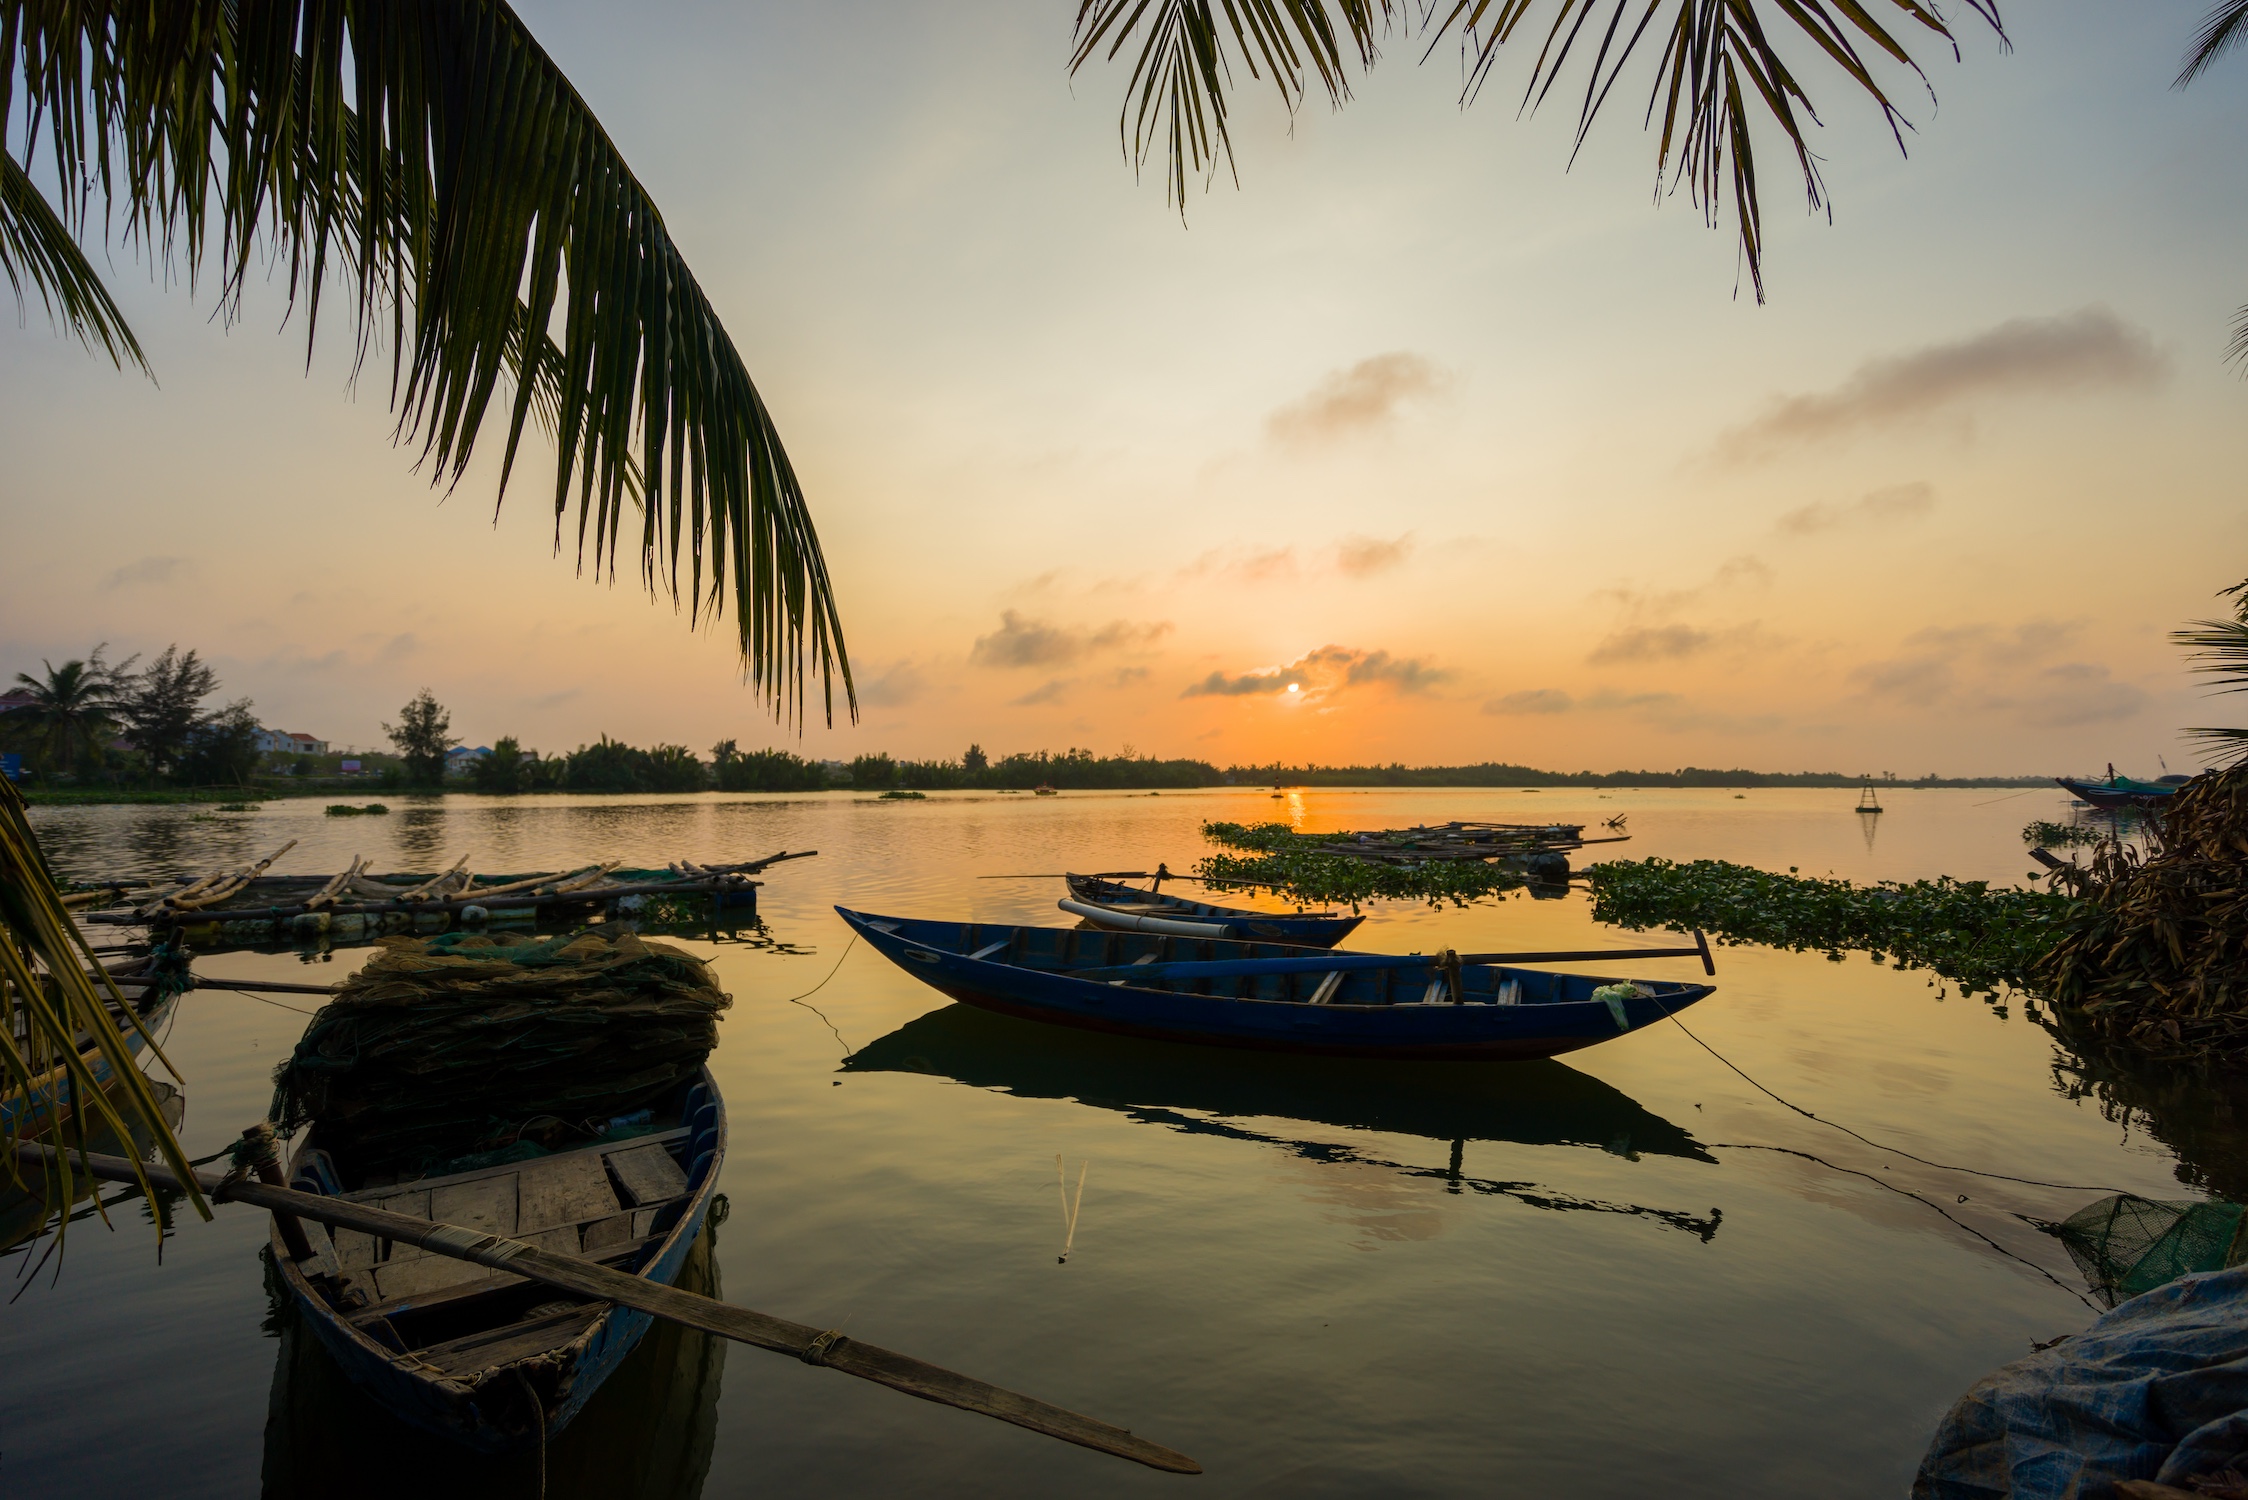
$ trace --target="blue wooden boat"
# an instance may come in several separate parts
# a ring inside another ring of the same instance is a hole
[[[1344,916],[1335,912],[1278,914],[1188,900],[1091,876],[1067,875],[1070,897],[1059,902],[1059,908],[1105,929],[1244,941],[1264,941],[1330,949],[1363,922],[1363,915]]]
[[[571,1298],[540,1283],[345,1230],[303,1265],[291,1259],[275,1227],[273,1259],[304,1321],[345,1374],[406,1422],[485,1452],[513,1452],[559,1434],[647,1332],[650,1314]],[[348,1161],[326,1149],[316,1121],[290,1159],[291,1186],[582,1256],[674,1285],[710,1212],[727,1142],[722,1100],[707,1068],[660,1107],[608,1122],[601,1136],[582,1147],[407,1181],[361,1181]]]
[[[2094,806],[2106,808],[2134,807],[2143,808],[2157,806],[2184,788],[2191,778],[2177,775],[2166,776],[2153,781],[2143,781],[2116,774],[2111,766],[2105,781],[2061,777],[2054,780],[2081,800]]]
[[[859,936],[908,972],[960,1002],[1018,1017],[1098,1031],[1217,1046],[1393,1059],[1482,1060],[1546,1057],[1587,1047],[1662,1020],[1713,993],[1709,985],[1661,981],[1630,984],[1588,976],[1495,965],[1465,965],[1448,974],[1433,955],[1399,959],[1283,945],[1100,930],[943,922],[874,915],[836,908]],[[1131,968],[1215,963],[1240,972],[1137,979]]]

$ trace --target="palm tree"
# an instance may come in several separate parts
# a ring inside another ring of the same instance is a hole
[[[1270,84],[1291,112],[1317,87],[1339,108],[1350,96],[1351,67],[1371,68],[1390,30],[1420,28],[1424,58],[1447,38],[1456,38],[1463,62],[1463,104],[1477,98],[1517,34],[1538,47],[1520,102],[1534,110],[1560,82],[1573,53],[1589,57],[1577,106],[1577,148],[1642,45],[1656,54],[1645,114],[1658,122],[1657,194],[1683,186],[1713,228],[1731,198],[1744,266],[1761,302],[1763,247],[1752,128],[1775,125],[1792,151],[1812,210],[1822,208],[1827,193],[1804,129],[1820,119],[1788,56],[1839,69],[1873,105],[1901,149],[1908,123],[1876,71],[1885,67],[1927,84],[1906,37],[1957,49],[1952,25],[1926,0],[1555,0],[1547,23],[1531,24],[1537,0],[1220,0],[1080,0],[1070,70],[1138,48],[1118,128],[1128,158],[1143,166],[1161,142],[1168,192],[1182,206],[1188,179],[1231,160],[1228,101],[1237,73]],[[1966,7],[2004,38],[1996,0],[1965,0]]]
[[[84,759],[99,760],[116,724],[116,710],[135,657],[113,667],[104,661],[105,642],[83,659],[68,660],[59,668],[42,659],[43,678],[20,672],[15,681],[30,692],[31,702],[11,712],[5,722],[12,734],[21,731],[27,743],[37,746],[46,764],[75,774]]]
[[[556,444],[556,543],[573,512],[580,564],[614,573],[621,552],[635,549],[644,585],[689,604],[691,624],[732,607],[744,678],[776,715],[802,724],[807,680],[819,678],[822,710],[832,720],[838,678],[851,717],[857,710],[838,612],[805,497],[773,422],[738,353],[644,190],[585,103],[503,0],[0,0],[0,268],[21,300],[28,282],[59,325],[119,364],[147,368],[142,350],[79,242],[96,220],[194,283],[211,275],[222,310],[236,315],[256,250],[273,257],[313,339],[321,312],[342,302],[361,362],[388,340],[395,441],[415,447],[438,485],[456,485],[488,423],[505,418],[501,494],[534,416]],[[101,1002],[123,1005],[60,899],[14,788],[0,785],[0,1016],[20,1019],[28,1048],[0,1028],[0,1092],[30,1084],[59,1055],[81,1097],[123,1136],[125,1125],[93,1086],[73,1039],[88,1034],[121,1082],[119,1104],[184,1174],[183,1158]],[[51,203],[28,172],[34,159],[54,177]],[[15,1116],[0,1113],[0,1149],[11,1143]]]
[[[2230,620],[2201,620],[2171,634],[2174,643],[2186,648],[2192,670],[2215,680],[2217,693],[2248,692],[2248,579],[2220,592],[2219,597],[2233,597],[2236,616]],[[2188,735],[2208,743],[2210,755],[2221,765],[2231,765],[2248,756],[2248,728],[2202,727],[2185,730]]]

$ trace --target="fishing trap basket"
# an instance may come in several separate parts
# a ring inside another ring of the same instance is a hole
[[[425,940],[394,937],[319,1010],[292,1054],[276,1071],[272,1118],[286,1133],[317,1120],[325,1146],[348,1157],[361,1173],[416,1172],[472,1154],[511,1147],[535,1131],[597,1136],[610,1118],[648,1107],[697,1074],[717,1041],[717,1017],[730,1003],[704,963],[675,946],[645,941],[630,931],[585,930],[542,940],[452,932]]]
[[[2248,1238],[2243,1237],[2243,1206],[2225,1201],[2174,1202],[2121,1194],[2096,1201],[2052,1228],[2088,1282],[2111,1306],[2191,1273],[2226,1269],[2248,1261]]]

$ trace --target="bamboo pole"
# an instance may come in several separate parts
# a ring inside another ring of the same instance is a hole
[[[876,1346],[702,1296],[569,1255],[539,1249],[519,1241],[389,1212],[363,1204],[248,1180],[225,1181],[214,1174],[196,1173],[197,1180],[215,1200],[240,1202],[417,1246],[423,1250],[533,1279],[591,1301],[612,1301],[702,1331],[792,1356],[926,1399],[1022,1426],[1030,1430],[1166,1471],[1190,1474],[1202,1472],[1195,1460],[1118,1427]],[[179,1177],[159,1166],[73,1151],[68,1158],[96,1179],[182,1187]],[[62,1154],[43,1144],[23,1143],[18,1158],[46,1163]]]

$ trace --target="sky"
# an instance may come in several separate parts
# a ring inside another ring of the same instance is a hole
[[[350,379],[348,329],[328,328],[310,357],[278,287],[255,286],[231,327],[200,290],[115,250],[113,285],[158,377],[123,374],[53,332],[36,303],[0,325],[0,673],[80,655],[196,647],[268,724],[367,747],[425,685],[471,745],[508,735],[552,753],[599,737],[920,758],[1073,746],[1235,763],[1508,761],[1558,769],[1701,766],[1958,775],[2195,766],[2182,726],[2239,721],[2190,677],[2167,635],[2248,572],[2248,386],[2223,358],[2233,311],[2248,300],[2248,55],[2181,93],[2170,86],[2201,3],[2009,6],[2010,51],[1966,17],[1958,57],[1924,47],[1933,96],[1903,84],[1908,153],[1822,63],[1805,61],[1832,215],[1808,213],[1779,142],[1762,143],[1767,303],[1755,303],[1724,227],[1654,188],[1643,65],[1571,164],[1571,104],[1518,114],[1524,57],[1463,108],[1456,51],[1397,34],[1341,111],[1241,95],[1234,173],[1191,188],[1183,217],[1119,150],[1120,64],[1068,74],[1068,0],[607,5],[527,0],[518,9],[632,162],[739,347],[805,482],[842,609],[860,717],[777,725],[743,684],[729,623],[699,630],[637,579],[582,576],[533,467],[494,512],[498,435],[456,489],[439,493],[394,442],[384,378]]]

